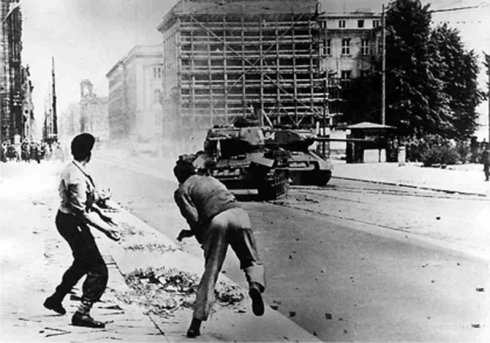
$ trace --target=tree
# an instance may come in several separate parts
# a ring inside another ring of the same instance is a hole
[[[431,32],[431,16],[428,5],[422,6],[420,0],[396,0],[389,4],[386,19],[387,28],[386,51],[386,82],[387,124],[398,127],[398,134],[406,136],[413,135],[420,136],[427,133],[439,133],[447,131],[451,127],[450,118],[451,120],[450,98],[442,91],[443,83],[437,76],[437,60],[433,60],[434,54],[430,44]]]
[[[478,83],[477,78],[479,70],[476,56],[473,51],[467,51],[464,47],[457,29],[450,28],[445,24],[437,27],[433,30],[431,35],[432,59],[437,62],[433,67],[434,73],[442,81],[442,91],[448,96],[451,115],[450,119],[451,125],[443,134],[447,137],[458,139],[469,139],[478,127],[476,108],[484,98],[484,93],[478,89]]]

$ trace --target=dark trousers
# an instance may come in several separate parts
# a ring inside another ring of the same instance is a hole
[[[486,164],[486,162],[483,167],[483,169],[485,176],[485,177],[488,182],[490,175],[490,170],[489,172],[490,166],[490,164]]]
[[[56,218],[56,227],[61,235],[68,243],[73,253],[74,261],[64,274],[61,282],[57,287],[53,297],[61,301],[72,289],[83,276],[87,275],[82,288],[83,293],[82,301],[90,303],[93,303],[99,300],[105,290],[108,279],[108,271],[105,263],[99,251],[93,236],[88,226],[75,216],[58,211]]]

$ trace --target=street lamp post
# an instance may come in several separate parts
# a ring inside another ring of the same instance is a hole
[[[381,17],[382,25],[382,65],[381,70],[382,84],[381,107],[381,124],[384,125],[386,124],[386,32],[385,25],[386,27],[385,12],[385,6],[383,3],[382,8],[382,19]]]

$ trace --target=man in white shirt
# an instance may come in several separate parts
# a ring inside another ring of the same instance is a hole
[[[72,318],[72,325],[96,328],[104,328],[105,324],[95,320],[90,315],[90,310],[93,304],[99,300],[105,290],[108,279],[108,270],[97,246],[89,227],[93,227],[104,233],[110,238],[116,241],[120,240],[120,234],[116,224],[97,207],[98,194],[91,176],[87,173],[84,167],[90,160],[95,138],[86,132],[77,136],[72,140],[71,149],[74,160],[68,164],[62,172],[59,188],[61,203],[56,218],[56,226],[60,234],[67,242],[72,250],[74,259],[73,263],[64,274],[60,283],[53,294],[45,300],[44,307],[63,315],[67,311],[62,307],[62,302],[65,297],[82,277],[87,275],[83,285],[83,293],[80,305]]]

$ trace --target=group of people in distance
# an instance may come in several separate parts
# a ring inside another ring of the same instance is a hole
[[[58,142],[51,143],[25,140],[21,143],[16,143],[12,144],[8,141],[5,141],[0,144],[0,162],[7,162],[11,161],[20,162],[30,162],[35,161],[39,163],[43,160],[47,160],[54,159],[64,161],[64,154],[63,150]]]

